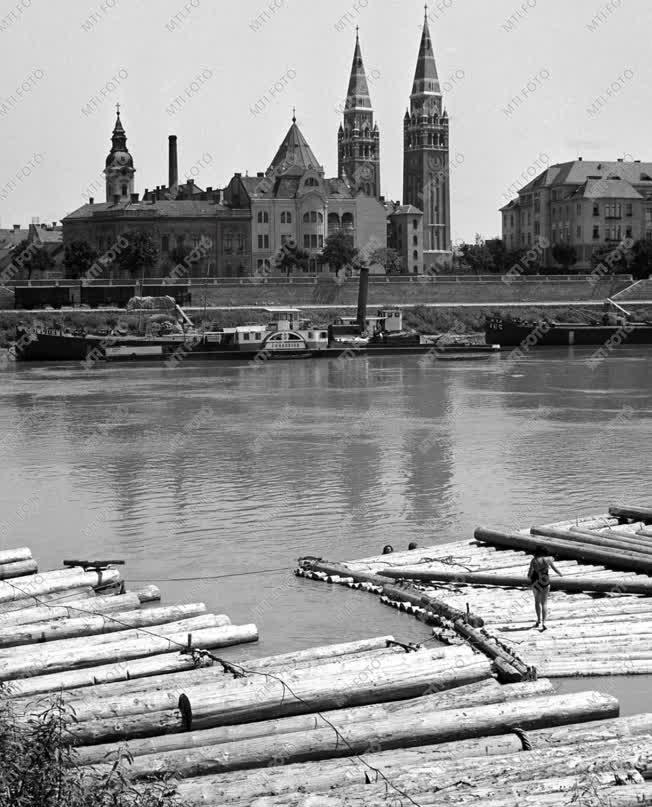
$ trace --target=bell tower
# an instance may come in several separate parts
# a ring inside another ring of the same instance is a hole
[[[115,197],[119,197],[119,201],[129,201],[134,190],[134,180],[135,170],[133,164],[133,159],[128,150],[126,134],[120,118],[120,106],[116,104],[117,116],[112,136],[112,148],[106,160],[104,172],[106,179],[106,200],[109,204],[114,202]]]
[[[450,200],[449,120],[443,102],[426,7],[426,14],[409,108],[404,119],[404,171],[403,204],[415,206],[423,211],[423,239],[424,271],[433,271],[442,261],[450,259],[451,241]]]
[[[358,29],[356,29],[356,43],[344,114],[344,120],[338,132],[338,175],[371,197],[379,198],[381,192],[380,175],[380,131],[374,121],[374,115],[362,55]]]

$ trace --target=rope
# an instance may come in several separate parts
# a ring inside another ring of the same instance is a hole
[[[221,665],[225,673],[231,674],[236,678],[242,678],[248,675],[257,675],[276,680],[283,686],[282,705],[287,690],[296,700],[306,706],[312,712],[313,705],[294,692],[287,682],[278,676],[273,674],[247,669],[239,664],[226,661],[206,650],[194,649],[189,644],[184,644],[143,628],[138,628],[138,630],[153,637],[165,640],[172,645],[177,645],[181,651],[192,655],[196,666],[198,660],[207,658]],[[354,749],[333,723],[326,718],[321,711],[314,712],[334,731],[338,744],[341,740],[351,753],[359,762],[376,775],[376,782],[380,778],[385,782],[386,788],[391,788],[410,802],[415,807],[422,807],[411,796],[392,783],[382,771],[369,763],[358,753]],[[70,609],[87,615],[102,616],[104,620],[118,624],[128,629],[133,627],[110,615],[96,613],[74,607]],[[36,596],[30,594],[9,580],[3,581],[23,594],[30,597],[44,606],[51,607],[49,603],[42,601]]]
[[[183,582],[208,581],[238,577],[272,573],[284,571],[291,571],[293,567],[280,567],[278,568],[273,568],[241,572],[237,572],[210,576],[183,577],[173,578],[168,578],[154,577],[159,582]],[[129,582],[134,583],[141,583],[148,582],[148,580],[129,577]]]
[[[522,729],[518,727],[513,727],[512,732],[518,737],[521,742],[523,751],[532,751],[532,745],[530,740],[526,732]]]

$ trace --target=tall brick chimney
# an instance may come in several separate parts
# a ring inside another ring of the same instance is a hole
[[[171,190],[178,185],[178,167],[177,144],[177,135],[169,135],[169,180],[168,185]]]

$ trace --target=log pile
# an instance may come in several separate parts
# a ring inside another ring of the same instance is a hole
[[[509,533],[477,528],[475,539],[339,564],[310,561],[300,565],[299,575],[359,588],[381,595],[382,602],[408,612],[433,625],[435,637],[449,644],[464,641],[492,659],[504,681],[526,680],[537,675],[547,677],[652,674],[652,508],[614,506],[606,513]],[[552,574],[546,633],[534,629],[535,615],[527,573],[532,554],[541,545],[554,558],[563,576]]]
[[[527,613],[523,592],[505,582],[528,558],[525,554],[466,543],[354,564],[310,564],[301,574],[370,590],[432,624],[444,643],[405,644],[387,636],[258,658],[237,648],[224,656],[215,649],[257,640],[255,625],[232,625],[227,615],[209,613],[203,603],[141,607],[161,597],[153,587],[126,593],[118,570],[87,562],[54,572],[26,573],[0,580],[0,680],[18,722],[31,720],[55,696],[76,716],[69,730],[77,746],[77,760],[93,779],[105,775],[118,760],[135,791],[152,778],[164,778],[184,805],[294,805],[304,807],[376,804],[390,799],[423,805],[484,804],[494,807],[559,804],[580,794],[583,804],[652,804],[652,714],[620,719],[618,700],[597,690],[561,695],[540,669],[548,654],[543,644],[517,646],[509,632]],[[581,588],[579,594],[554,593],[570,604],[557,638],[600,663],[602,647],[620,653],[620,624],[627,620],[638,640],[645,636],[646,599],[633,593],[592,597],[596,590]],[[609,584],[611,572],[562,560],[565,574],[582,586]],[[33,562],[29,549],[0,551],[0,567]],[[584,601],[604,607],[601,619],[588,626],[583,618]],[[436,577],[401,583],[415,567]],[[637,593],[647,580],[631,573],[623,579]],[[473,574],[495,574],[502,582],[476,580]],[[463,579],[441,578],[458,568],[467,576]],[[613,516],[607,526],[616,531],[622,523]],[[537,681],[530,665],[535,658],[539,672]],[[386,573],[402,565],[403,574]]]

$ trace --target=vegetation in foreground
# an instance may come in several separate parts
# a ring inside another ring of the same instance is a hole
[[[25,721],[17,719],[6,693],[0,693],[0,807],[99,807],[182,807],[169,784],[161,783],[135,788],[123,777],[121,765],[113,765],[109,773],[100,779],[92,777],[76,763],[76,754],[68,727],[74,722],[74,715],[61,703],[61,698],[43,703],[42,711],[37,716]]]

